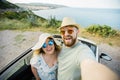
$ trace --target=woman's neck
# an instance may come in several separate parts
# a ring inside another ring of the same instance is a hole
[[[45,61],[48,65],[50,67],[55,66],[53,65],[57,63],[57,54],[56,53],[54,54],[43,54],[43,57]]]

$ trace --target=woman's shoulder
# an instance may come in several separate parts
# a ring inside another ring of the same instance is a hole
[[[39,62],[37,61],[41,60],[41,54],[37,55],[33,55],[33,58],[32,56],[31,61],[35,62]]]

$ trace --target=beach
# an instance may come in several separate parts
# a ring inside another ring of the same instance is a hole
[[[44,32],[38,31],[25,31],[9,30],[2,30],[4,31],[0,31],[0,70],[10,62],[26,50],[34,45],[37,41],[40,34]],[[101,63],[104,64],[114,71],[116,73],[119,75],[120,75],[120,46],[111,46],[107,44],[103,43],[99,43],[101,44],[98,44],[99,50],[99,54],[103,53],[107,53],[108,55],[112,57],[112,61],[109,61],[101,60]]]

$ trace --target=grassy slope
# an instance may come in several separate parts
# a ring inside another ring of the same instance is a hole
[[[110,45],[111,46],[119,46],[120,48],[120,42],[119,44],[120,40],[120,32],[118,30],[118,33],[119,35],[111,37],[105,38],[106,37],[101,37],[101,36],[88,33],[84,28],[81,28],[80,31],[79,37],[80,35],[81,37],[89,39],[97,43],[98,44],[102,43],[106,43]]]

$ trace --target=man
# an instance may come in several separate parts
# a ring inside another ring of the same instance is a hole
[[[72,19],[68,17],[65,17],[63,20],[61,25],[59,29],[60,29],[60,31],[64,44],[62,49],[58,57],[58,80],[79,80],[83,79],[84,80],[96,80],[96,78],[92,78],[91,77],[92,76],[89,76],[88,75],[91,74],[90,71],[93,71],[88,69],[93,69],[97,67],[92,67],[97,64],[100,64],[95,61],[95,56],[94,54],[89,47],[79,42],[78,42],[77,38],[79,31],[79,26],[80,28],[79,24],[78,24]],[[86,64],[90,62],[92,64]],[[86,74],[88,70],[88,73],[86,76],[85,72]],[[88,77],[88,78],[86,78],[84,77]],[[91,66],[89,67],[86,66]],[[94,72],[93,74],[95,74]],[[90,77],[91,78],[89,79],[89,78]],[[93,76],[92,77],[95,77]]]
[[[59,66],[58,73],[58,80],[80,80],[81,78],[81,68],[80,70],[81,62],[85,59],[89,59],[89,58],[93,60],[95,60],[95,56],[93,52],[91,51],[89,47],[79,42],[78,42],[77,38],[79,31],[79,26],[80,28],[79,24],[75,23],[75,21],[70,18],[66,17],[65,17],[62,22],[60,29],[59,27],[61,35],[64,43],[64,45],[60,54],[58,58],[58,63],[59,61],[58,66]]]

